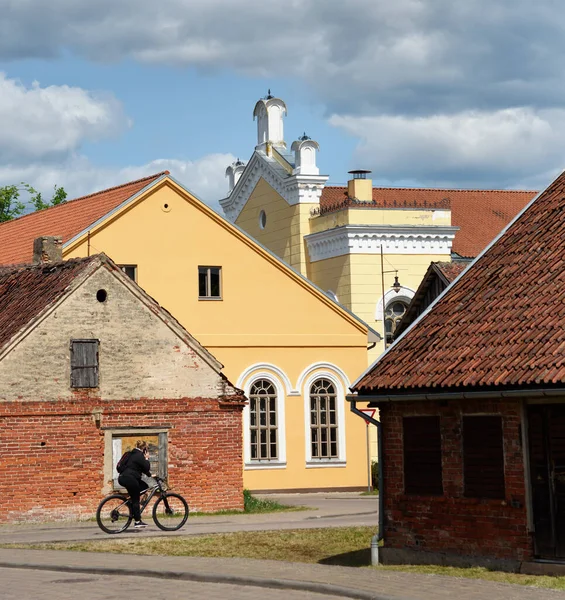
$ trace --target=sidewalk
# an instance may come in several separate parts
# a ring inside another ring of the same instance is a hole
[[[259,560],[145,556],[57,551],[0,549],[0,568],[12,568],[103,575],[113,575],[160,578],[166,592],[167,581],[185,581],[252,586],[257,587],[257,598],[264,597],[264,589],[300,590],[333,596],[363,600],[430,600],[434,599],[481,600],[557,600],[564,597],[562,592],[475,580],[387,571],[375,571],[368,568],[354,568]]]

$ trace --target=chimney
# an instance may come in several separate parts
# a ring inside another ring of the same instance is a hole
[[[34,239],[33,252],[33,263],[37,264],[41,264],[53,262],[60,262],[63,260],[62,253],[62,236],[42,236]]]
[[[348,181],[348,197],[362,201],[372,201],[372,179],[367,179],[367,175],[372,172],[368,170],[354,170],[348,172],[353,175],[353,178]]]

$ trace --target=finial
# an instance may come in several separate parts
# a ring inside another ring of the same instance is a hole
[[[268,93],[266,97],[264,97],[268,100],[273,98],[272,94],[271,96],[271,91],[269,87],[268,92]]]
[[[310,140],[311,138],[304,132],[302,136],[299,137],[299,141],[301,141]]]

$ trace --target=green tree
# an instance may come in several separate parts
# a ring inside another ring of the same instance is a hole
[[[30,185],[23,182],[18,185],[11,185],[0,187],[0,222],[4,222],[20,216],[25,212],[28,205],[33,206],[35,210],[39,210],[60,204],[66,201],[67,194],[63,187],[55,185],[53,194],[50,200],[44,201],[41,193],[36,190]],[[24,203],[20,198],[21,193],[28,194],[28,204]]]

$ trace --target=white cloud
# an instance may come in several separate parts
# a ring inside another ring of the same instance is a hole
[[[399,183],[418,182],[425,185],[460,186],[465,185],[498,186],[517,186],[539,181],[539,173],[545,174],[554,165],[563,164],[565,157],[565,109],[537,110],[522,107],[493,111],[466,111],[451,115],[435,115],[428,117],[385,116],[375,117],[331,116],[330,123],[361,139],[354,158],[356,168],[372,168],[374,178]]]
[[[50,198],[54,185],[63,186],[71,199],[163,171],[169,170],[172,176],[217,211],[221,212],[218,201],[227,194],[227,181],[224,177],[226,166],[236,159],[232,154],[210,154],[193,161],[184,161],[173,159],[159,159],[143,165],[120,167],[98,167],[84,157],[73,157],[59,164],[32,163],[25,166],[0,166],[0,185],[7,185],[25,181],[44,193],[44,198]]]
[[[119,102],[109,94],[99,95],[77,87],[55,86],[42,87],[37,82],[28,88],[16,80],[7,78],[5,74],[0,72],[0,162],[14,164],[41,159],[60,159],[76,151],[84,140],[96,140],[113,135],[122,130],[127,123]]]

